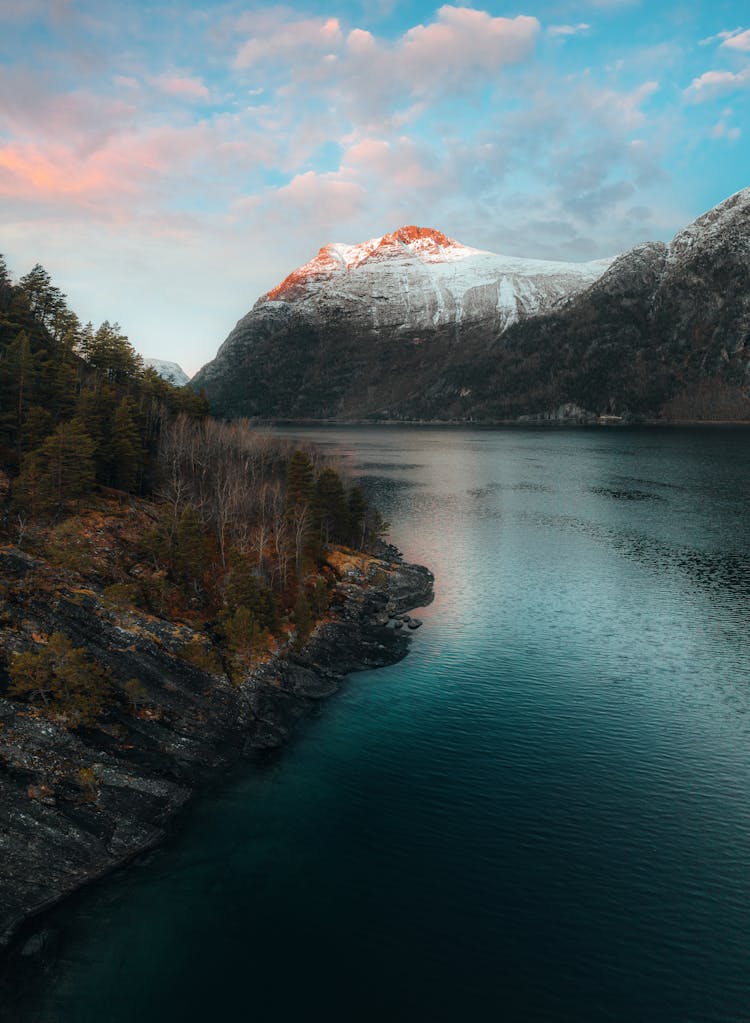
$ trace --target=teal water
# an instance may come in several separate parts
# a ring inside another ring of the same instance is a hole
[[[104,882],[51,917],[60,934],[60,961],[17,1010],[36,1023],[238,1020],[372,1020],[646,1021],[683,1023],[750,1020],[750,434],[745,431],[504,431],[354,428],[304,431],[344,455],[378,498],[400,548],[436,572],[436,598],[406,660],[391,668],[355,675],[278,757],[243,769],[189,812],[171,843],[143,864]]]

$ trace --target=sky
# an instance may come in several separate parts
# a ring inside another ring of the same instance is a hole
[[[190,375],[211,358],[232,327],[260,296],[329,242],[357,242],[411,224],[436,228],[468,245],[510,255],[577,260],[610,256],[647,240],[667,240],[691,219],[750,183],[750,8],[745,0],[527,0],[466,6],[385,0],[276,4],[88,0],[0,0],[0,249],[15,277],[42,262],[83,321],[117,321],[140,353],[179,362]]]

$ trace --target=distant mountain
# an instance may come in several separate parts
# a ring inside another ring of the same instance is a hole
[[[408,352],[415,346],[460,344],[472,337],[494,337],[523,318],[551,309],[587,287],[608,268],[610,260],[578,264],[506,257],[465,246],[432,229],[406,226],[393,233],[356,245],[330,244],[321,249],[313,260],[291,273],[279,286],[260,298],[230,334],[214,360],[198,372],[193,384],[204,389],[219,414],[318,417],[368,414],[373,386],[381,394],[380,377],[388,374],[387,364],[396,352]],[[373,406],[383,405],[379,395]]]
[[[430,229],[408,228],[357,246],[330,245],[257,302],[195,379],[219,414],[287,418],[451,420],[639,418],[750,419],[750,189],[744,189],[698,219],[670,242],[641,245],[613,261],[573,264],[510,259],[467,248]]]
[[[148,368],[153,368],[159,376],[176,386],[181,387],[189,383],[190,378],[181,367],[178,363],[172,362],[154,358],[143,358],[144,365]]]

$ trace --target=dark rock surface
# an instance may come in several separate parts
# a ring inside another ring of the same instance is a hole
[[[296,722],[321,700],[338,690],[345,673],[394,663],[408,652],[409,639],[383,627],[391,614],[431,602],[433,576],[425,569],[403,563],[391,549],[361,568],[343,574],[334,592],[331,613],[300,653],[280,652],[237,686],[224,676],[207,674],[174,654],[190,636],[190,628],[144,615],[113,611],[94,590],[42,593],[33,585],[39,563],[19,551],[0,547],[0,577],[29,579],[26,597],[3,602],[0,639],[5,650],[22,649],[27,636],[61,630],[110,669],[117,685],[136,677],[146,689],[148,705],[140,714],[124,706],[108,715],[104,726],[69,731],[23,704],[0,697],[0,945],[7,945],[25,920],[161,841],[171,818],[204,780],[253,750],[279,746],[289,738]]]

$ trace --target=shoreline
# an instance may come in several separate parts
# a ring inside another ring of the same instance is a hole
[[[563,420],[547,419],[519,421],[515,419],[481,420],[384,420],[357,419],[346,420],[326,419],[284,419],[250,418],[250,422],[254,428],[288,427],[293,428],[398,427],[489,429],[503,428],[551,430],[568,429],[623,429],[654,428],[667,429],[678,428],[745,429],[750,427],[750,420],[701,420],[689,419],[681,420],[647,419],[618,422],[597,419],[578,421],[574,419]]]
[[[61,601],[47,615],[93,647],[118,654],[141,667],[147,680],[157,675],[165,691],[170,720],[138,722],[140,744],[121,751],[102,730],[89,730],[81,737],[25,712],[0,696],[0,762],[13,768],[0,777],[0,976],[17,956],[43,958],[45,946],[44,914],[81,889],[124,867],[168,838],[174,818],[199,791],[239,761],[288,743],[299,720],[341,687],[347,674],[395,664],[407,654],[411,643],[404,632],[386,628],[391,617],[431,603],[434,577],[425,567],[407,564],[394,548],[384,548],[363,573],[350,568],[338,578],[328,617],[319,623],[300,652],[280,650],[237,685],[169,657],[157,632],[145,635],[134,629],[124,649],[121,626],[98,618],[86,603]],[[93,764],[97,789],[85,800],[61,783],[56,792],[25,782],[36,758],[63,760],[68,767]],[[25,556],[6,550],[0,553],[0,566],[10,558],[21,572]]]

